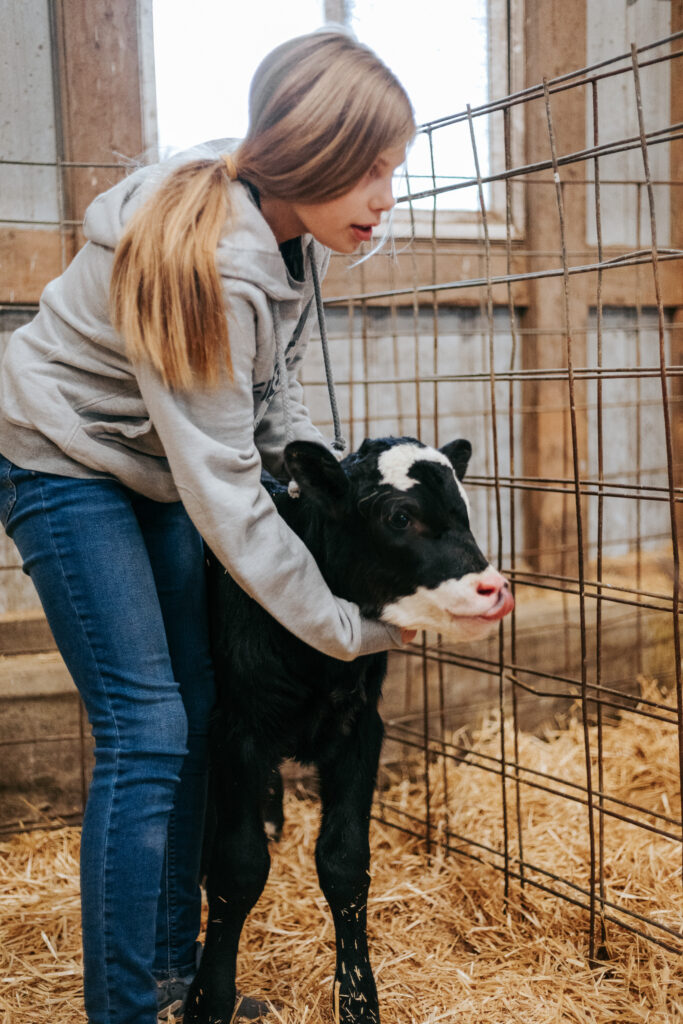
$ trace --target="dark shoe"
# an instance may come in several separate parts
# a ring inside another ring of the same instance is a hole
[[[238,991],[235,1005],[234,1018],[235,1021],[244,1020],[257,1020],[262,1017],[266,1017],[270,1012],[270,1004],[266,1001],[242,995]]]
[[[158,1010],[157,1021],[162,1024],[170,1020],[172,1013],[175,1024],[182,1024],[184,1009],[187,996],[193,977],[178,979],[171,979],[158,982]],[[271,1011],[268,1002],[242,995],[238,991],[233,1017],[233,1021],[246,1020],[257,1020],[268,1015]]]
[[[172,1014],[177,1024],[181,1023],[188,991],[194,977],[190,976],[185,978],[174,978],[157,982],[157,998],[158,1010],[157,1021],[161,1024],[170,1020]]]

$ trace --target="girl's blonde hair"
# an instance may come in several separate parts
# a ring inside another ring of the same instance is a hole
[[[215,251],[229,211],[227,182],[239,176],[265,195],[294,202],[321,203],[346,193],[364,176],[384,149],[409,142],[416,130],[411,104],[400,82],[372,51],[341,30],[324,30],[293,39],[276,48],[257,68],[250,89],[248,134],[236,152],[213,160],[195,160],[174,170],[129,221],[116,250],[110,290],[112,322],[125,339],[129,358],[151,362],[169,387],[181,389],[214,385],[232,371],[227,323]]]

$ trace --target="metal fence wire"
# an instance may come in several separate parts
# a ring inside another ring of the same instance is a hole
[[[680,794],[683,771],[683,708],[679,622],[679,523],[683,491],[677,441],[681,433],[683,181],[683,108],[672,83],[683,80],[681,33],[421,127],[395,214],[393,242],[350,271],[335,257],[328,280],[326,306],[341,416],[353,448],[365,437],[405,433],[437,445],[464,435],[475,449],[467,481],[475,535],[515,588],[516,611],[487,642],[455,647],[428,633],[406,653],[392,655],[385,702],[387,772],[402,764],[420,794],[420,815],[379,794],[375,813],[386,823],[423,839],[427,852],[440,848],[481,862],[504,875],[506,899],[531,885],[587,910],[591,957],[600,955],[609,921],[673,951],[683,951],[681,923],[649,893],[615,891],[607,870],[612,846],[623,841],[623,828],[679,851],[677,875],[683,858]],[[619,754],[610,737],[628,725],[642,736],[643,772],[655,754],[655,737],[677,751],[676,768],[657,798],[623,793],[606,769]],[[578,866],[538,851],[529,840],[534,802],[540,799],[574,821],[585,837],[585,858]],[[478,814],[465,815],[452,769],[495,780],[497,795],[485,824]],[[322,358],[314,341],[303,373],[308,405],[323,430],[330,427]],[[560,725],[578,741],[579,764],[530,757]],[[82,719],[73,726],[82,764],[87,754]],[[0,310],[8,329],[25,312],[9,305]],[[3,759],[28,739],[2,739]],[[56,742],[49,733],[30,739],[33,746]],[[67,236],[74,225],[61,217],[56,226]],[[576,146],[576,118],[583,124],[583,144]],[[475,168],[468,178],[457,177],[462,165]]]
[[[428,153],[429,176],[410,177],[398,205],[397,225],[410,221],[410,241],[396,240],[398,264],[387,263],[387,287],[377,287],[368,263],[356,268],[357,289],[328,300],[341,402],[354,445],[367,435],[413,434],[432,444],[467,435],[475,448],[468,484],[474,531],[513,583],[517,609],[488,645],[454,647],[429,634],[411,654],[394,656],[386,697],[388,760],[420,760],[425,812],[420,817],[380,797],[376,812],[381,821],[459,855],[480,860],[504,875],[506,896],[528,884],[570,901],[589,912],[590,957],[604,953],[607,923],[611,921],[669,949],[683,951],[681,920],[644,892],[627,899],[608,878],[610,850],[625,838],[614,822],[683,850],[680,809],[682,714],[679,619],[680,425],[681,325],[681,150],[682,122],[648,122],[656,74],[673,75],[683,53],[675,36],[422,127],[417,147]],[[605,770],[614,726],[658,736],[678,751],[676,770],[658,804],[618,792]],[[530,807],[541,795],[559,816],[578,813],[575,827],[585,832],[585,862],[572,868],[554,853],[526,847]],[[454,764],[498,778],[494,828],[467,814],[448,772]],[[538,764],[523,741],[530,731],[540,737],[562,718],[580,739],[582,765]],[[444,198],[454,207],[466,192],[475,196],[476,236],[459,244],[439,237]],[[452,147],[440,137],[459,128],[470,146],[474,177],[456,179]],[[566,119],[579,107],[585,111],[587,145],[563,149]],[[475,743],[472,725],[496,707],[488,744]],[[614,84],[631,104],[615,136]],[[308,395],[320,389],[319,417],[324,419],[323,376],[309,365]],[[520,124],[527,133],[527,160],[513,161],[514,134]],[[482,172],[482,139],[489,166]]]

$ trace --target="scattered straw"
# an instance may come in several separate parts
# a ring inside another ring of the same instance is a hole
[[[617,927],[608,928],[609,961],[593,970],[587,959],[587,912],[528,886],[522,898],[515,887],[506,911],[502,877],[483,864],[438,852],[427,860],[419,842],[384,824],[372,822],[373,876],[369,909],[370,944],[384,1024],[665,1024],[683,1020],[683,968],[681,958]],[[78,829],[17,835],[0,847],[0,1024],[83,1024],[78,893]],[[246,925],[241,948],[238,981],[242,992],[268,996],[278,1003],[277,1024],[331,1024],[335,1017],[333,998],[334,936],[329,912],[316,883],[313,853],[319,818],[316,802],[287,793],[285,835],[272,852],[273,866],[265,893]],[[656,911],[670,927],[681,927],[680,845],[624,823],[611,820],[606,845],[606,876],[610,898],[651,914]],[[675,738],[660,723],[625,719],[605,730],[605,790],[652,808],[668,807],[679,814]],[[523,802],[525,856],[580,884],[589,877],[584,808],[548,794],[528,793]],[[450,827],[492,845],[500,844],[500,786],[498,777],[463,764],[449,766]],[[571,727],[548,738],[521,736],[522,763],[580,782],[584,740],[580,728]],[[384,801],[422,818],[424,796],[419,784],[402,779],[381,795]],[[434,765],[432,808],[435,823],[445,818],[445,808],[438,806],[442,766]],[[477,750],[492,752],[497,738],[491,722],[476,739]]]

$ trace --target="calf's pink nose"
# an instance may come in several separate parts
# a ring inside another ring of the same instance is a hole
[[[514,606],[514,600],[509,588],[509,584],[505,577],[490,565],[479,577],[476,587],[476,592],[483,597],[493,598],[493,605],[490,612],[486,613],[485,617],[498,620],[511,612]]]
[[[492,567],[490,565],[480,576],[477,582],[476,592],[483,596],[494,596],[499,594],[504,588],[508,588],[508,583],[504,576]]]

